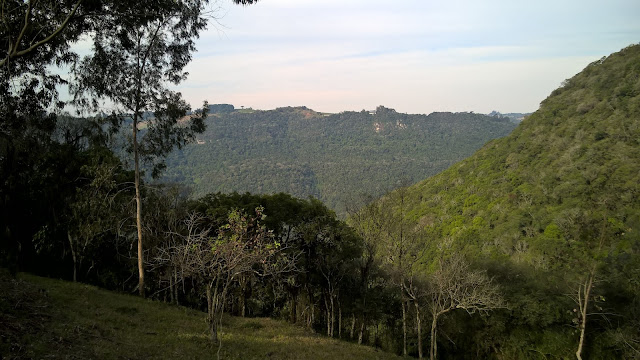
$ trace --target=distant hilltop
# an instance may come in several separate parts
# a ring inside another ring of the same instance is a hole
[[[500,117],[504,117],[508,118],[514,122],[515,123],[520,123],[526,117],[532,114],[533,113],[508,113],[504,114],[494,110],[495,111],[493,111],[487,115],[491,116]]]
[[[235,109],[234,105],[228,104],[211,104],[213,105],[209,105],[209,112],[210,114],[217,113],[230,113],[235,111]]]
[[[210,104],[209,107],[209,114],[226,114],[231,113],[237,110],[241,111],[244,110],[254,110],[251,108],[246,108],[242,105],[240,109],[236,109],[235,105],[229,104]],[[530,113],[502,113],[498,111],[494,110],[486,115],[496,117],[505,117],[511,119],[515,124],[520,122],[527,116],[532,114]],[[374,110],[365,110],[371,115],[375,115],[378,109],[384,109],[384,107],[380,106]],[[299,109],[310,110],[304,106],[296,106],[287,108],[295,108]],[[329,113],[322,113],[326,115],[329,115]]]
[[[288,193],[301,198],[316,197],[343,216],[353,197],[364,195],[376,197],[401,184],[410,184],[436,174],[470,155],[490,140],[507,135],[517,126],[511,118],[466,112],[462,113],[439,112],[426,115],[403,114],[379,105],[375,110],[349,111],[333,114],[317,112],[304,106],[286,107],[270,110],[236,109],[233,105],[211,105],[211,113],[206,121],[207,130],[196,138],[194,143],[172,153],[167,159],[164,181],[181,183],[192,188],[196,197],[217,192]]]

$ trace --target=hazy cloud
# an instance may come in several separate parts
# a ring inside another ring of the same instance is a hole
[[[464,1],[384,0],[263,0],[254,5],[242,7],[225,4],[226,16],[219,21],[227,27],[218,31],[212,27],[198,42],[198,52],[188,70],[191,76],[180,88],[189,101],[196,105],[206,98],[212,103],[227,103],[265,109],[290,105],[305,105],[320,111],[361,110],[383,104],[404,112],[423,113],[440,110],[489,112],[494,109],[505,112],[535,110],[540,102],[566,78],[573,76],[590,62],[640,40],[640,3],[636,1],[490,1],[486,2]]]

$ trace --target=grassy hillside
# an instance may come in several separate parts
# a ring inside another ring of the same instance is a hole
[[[441,171],[469,155],[489,140],[508,134],[516,126],[508,118],[469,113],[435,113],[428,115],[407,115],[379,106],[374,115],[365,111],[325,115],[303,107],[246,113],[214,114],[208,119],[206,132],[198,137],[199,142],[171,155],[168,159],[165,180],[181,182],[193,187],[196,197],[215,192],[247,191],[255,193],[286,192],[301,198],[311,195],[320,199],[333,209],[342,212],[353,196],[363,194],[378,196],[403,183],[412,183]]]
[[[0,277],[0,358],[133,359],[214,359],[218,348],[208,340],[204,313],[198,311],[111,292],[91,286],[21,274],[17,280],[9,278],[4,272]],[[393,359],[399,357],[367,347],[323,337],[281,321],[264,318],[239,318],[227,317],[223,325],[224,339],[220,359]]]

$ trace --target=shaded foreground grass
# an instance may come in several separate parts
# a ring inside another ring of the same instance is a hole
[[[203,312],[107,291],[89,285],[49,279],[21,273],[17,280],[1,274],[0,282],[0,358],[134,359],[208,359],[215,358],[218,347],[209,341]],[[284,322],[266,318],[243,318],[227,317],[223,324],[223,344],[220,359],[397,359],[398,357],[371,348],[324,337]]]

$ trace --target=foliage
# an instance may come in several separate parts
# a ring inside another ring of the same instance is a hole
[[[208,110],[210,114],[225,113],[230,113],[235,111],[235,107],[233,105],[229,104],[212,104],[214,105],[209,105]]]
[[[115,16],[104,16],[97,20],[101,30],[92,37],[93,51],[74,67],[73,72],[75,76],[71,89],[77,106],[85,106],[94,111],[103,110],[102,100],[110,100],[117,109],[111,116],[119,117],[129,125],[142,120],[143,111],[149,111],[154,115],[144,122],[145,131],[140,134],[139,145],[140,156],[154,165],[152,172],[156,173],[163,167],[161,159],[175,147],[181,147],[197,133],[203,131],[202,115],[184,118],[190,109],[179,93],[169,89],[168,84],[178,85],[187,75],[183,69],[191,59],[191,55],[195,50],[195,39],[206,25],[205,1],[178,1],[169,0],[155,2],[145,15],[141,16],[139,10],[122,3],[114,10]]]
[[[430,360],[437,358],[437,337],[438,321],[441,316],[458,309],[464,310],[469,314],[480,312],[486,313],[490,310],[497,309],[505,306],[500,290],[484,272],[471,269],[464,259],[457,254],[448,258],[441,258],[438,262],[437,268],[429,275],[428,280],[427,300],[429,311],[432,315]]]
[[[580,310],[567,295],[577,295],[577,282],[582,284],[582,301],[588,294],[587,313],[600,313],[604,316],[590,316],[586,331],[586,354],[603,358],[629,357],[639,349],[617,343],[608,334],[624,330],[629,339],[638,336],[628,325],[639,321],[631,300],[640,295],[628,275],[622,280],[619,272],[637,273],[640,214],[639,183],[640,161],[640,46],[635,45],[591,64],[543,101],[538,111],[528,117],[507,137],[489,142],[475,154],[438,175],[408,187],[406,218],[421,227],[430,239],[436,240],[439,248],[451,253],[460,253],[490,269],[489,274],[499,282],[512,309],[503,321],[503,331],[492,335],[507,354],[524,344],[548,356],[573,357],[580,335],[580,324],[586,322],[571,314]],[[542,329],[556,338],[556,347],[546,347],[544,338],[534,338],[528,335],[532,329]],[[591,293],[584,293],[585,275],[596,274]],[[577,330],[567,335],[566,328],[574,324]],[[424,257],[428,269],[431,260]],[[544,283],[536,278],[549,279]],[[518,269],[514,279],[513,269]]]
[[[288,108],[247,113],[238,111],[228,114],[214,114],[206,120],[208,130],[198,137],[198,142],[172,154],[167,159],[168,168],[163,180],[183,183],[193,188],[195,197],[215,192],[233,192],[271,193],[284,192],[303,198],[315,196],[343,216],[352,196],[363,194],[378,196],[398,186],[397,182],[407,180],[413,182],[435,174],[469,155],[488,140],[506,135],[515,127],[508,119],[470,113],[435,113],[428,115],[408,115],[381,107],[374,115],[364,111],[325,115],[303,107]]]
[[[99,31],[92,35],[93,52],[73,67],[74,80],[71,88],[76,106],[94,111],[101,111],[101,101],[110,101],[119,109],[110,116],[115,124],[129,118],[132,132],[130,149],[132,154],[135,177],[134,183],[136,195],[136,222],[138,233],[138,254],[139,292],[142,297],[145,293],[142,224],[142,212],[140,160],[152,163],[152,176],[157,177],[164,165],[163,158],[175,147],[180,147],[194,138],[195,134],[204,131],[203,119],[206,115],[207,103],[197,115],[184,118],[191,108],[182,98],[180,93],[169,89],[169,84],[177,85],[187,77],[183,70],[190,60],[195,47],[195,39],[206,26],[205,7],[207,0],[173,1],[154,1],[148,12],[143,13],[127,4],[114,4],[114,16],[103,16],[96,20]],[[139,134],[143,112],[153,112],[153,116],[145,120],[145,131]]]
[[[271,261],[272,268],[259,278],[239,278],[237,297],[242,314],[247,309],[247,314],[256,313],[287,316],[293,322],[297,322],[300,316],[304,314],[304,321],[308,327],[319,325],[318,319],[313,313],[322,307],[329,312],[323,319],[331,318],[331,302],[347,301],[341,294],[349,283],[348,279],[353,276],[354,262],[360,255],[362,250],[360,241],[343,222],[336,219],[336,215],[316,199],[303,200],[294,198],[287,194],[257,195],[232,193],[234,194],[211,194],[194,203],[193,207],[200,212],[208,214],[207,221],[213,228],[224,229],[227,214],[258,207],[264,210],[265,217],[261,221],[274,237],[274,243],[279,247],[278,256]],[[252,297],[262,306],[250,305],[246,286],[251,284]],[[329,323],[329,333],[333,327]],[[301,308],[303,303],[308,309]]]
[[[70,52],[70,44],[78,40],[81,35],[92,29],[91,14],[100,10],[103,3],[98,1],[68,0],[60,0],[26,1],[9,0],[3,2],[0,17],[1,23],[0,28],[1,40],[6,53],[0,60],[0,68],[12,75],[28,73],[32,75],[46,73],[45,66],[54,62],[58,64],[67,63],[72,59],[74,54]]]
[[[212,339],[221,343],[221,338],[219,333],[227,297],[230,287],[238,278],[257,271],[256,267],[265,266],[278,250],[277,245],[271,242],[271,234],[258,222],[262,217],[262,208],[256,208],[256,217],[250,217],[243,213],[236,211],[231,211],[228,216],[228,222],[219,228],[217,237],[209,237],[210,229],[201,227],[202,217],[192,212],[185,221],[189,232],[182,243],[172,248],[169,252],[171,257],[178,259],[178,264],[184,271],[184,276],[191,276],[204,281],[206,290],[208,321]]]
[[[190,107],[166,85],[180,83],[194,47],[193,40],[205,26],[204,1],[141,1],[136,8],[124,1],[7,1],[3,2],[1,38],[7,52],[0,62],[0,258],[14,273],[20,266],[38,273],[84,281],[123,291],[134,291],[135,258],[141,275],[143,255],[150,260],[149,281],[138,290],[149,289],[152,298],[208,310],[209,335],[217,336],[225,311],[244,316],[261,315],[280,317],[335,337],[422,357],[422,322],[432,314],[431,354],[460,358],[635,358],[639,352],[640,246],[640,44],[593,63],[552,93],[510,136],[489,142],[473,156],[416,185],[401,188],[351,214],[350,227],[317,198],[300,199],[281,193],[266,195],[212,193],[193,201],[181,186],[141,186],[139,157],[160,171],[164,156],[203,131],[207,107],[186,117]],[[169,162],[200,161],[200,166],[173,167],[168,178],[192,178],[201,196],[212,183],[218,191],[245,187],[261,193],[284,189],[297,195],[315,194],[343,213],[342,203],[362,191],[377,195],[391,187],[441,170],[465,156],[487,139],[507,134],[513,126],[507,118],[470,114],[405,115],[379,106],[374,113],[319,114],[306,108],[287,108],[270,111],[238,111],[223,105],[207,120],[213,129]],[[160,316],[141,299],[116,297],[103,307],[99,299],[110,296],[94,288],[28,278],[51,288],[51,299],[24,281],[2,277],[2,356],[45,357],[52,351],[61,356],[122,357],[117,348],[126,348],[126,357],[183,357],[184,345],[200,357],[212,353],[202,326],[184,323],[187,316],[203,317],[186,309]],[[67,81],[51,72],[50,65],[74,65],[73,90],[77,104],[97,111],[106,99],[120,107],[110,115],[81,119],[62,115],[57,87]],[[240,330],[223,336],[232,346],[217,351],[227,357],[291,357],[276,346],[255,355],[235,344],[248,345],[274,321],[238,320]],[[115,133],[123,124],[131,128],[134,171],[128,171],[110,148]],[[90,33],[95,51],[79,63],[69,44]],[[485,316],[471,313],[503,306],[502,298],[510,305]],[[129,341],[131,337],[155,344],[151,349]],[[286,350],[309,354],[286,340]],[[135,223],[132,215],[134,192],[137,206]],[[139,248],[131,248],[137,234]],[[149,242],[142,248],[142,233]],[[248,5],[253,0],[233,0]]]

